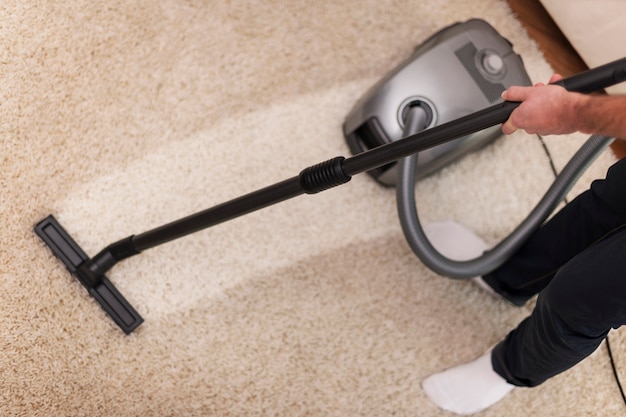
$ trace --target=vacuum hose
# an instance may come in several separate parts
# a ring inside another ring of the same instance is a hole
[[[415,254],[430,269],[441,275],[457,279],[467,279],[484,275],[496,269],[510,258],[530,237],[542,224],[564,198],[574,184],[586,169],[613,140],[611,137],[592,135],[566,165],[536,206],[512,233],[493,248],[477,258],[466,261],[458,261],[447,258],[436,250],[427,238],[419,221],[415,201],[415,175],[417,154],[399,160],[399,175],[396,193],[398,213],[401,225],[407,241]],[[412,135],[426,128],[427,124],[425,113],[419,106],[413,106],[407,114],[403,137]]]

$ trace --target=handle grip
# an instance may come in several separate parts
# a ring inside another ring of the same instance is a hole
[[[605,88],[621,82],[626,81],[626,58],[622,58],[592,69],[580,73],[559,81],[553,84],[561,85],[569,91],[584,93],[589,93],[601,90]]]

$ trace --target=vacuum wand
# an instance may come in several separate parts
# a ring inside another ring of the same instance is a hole
[[[511,113],[520,104],[515,102],[503,102],[488,108],[396,141],[362,152],[347,159],[340,156],[304,169],[297,176],[223,203],[203,211],[137,235],[130,236],[108,246],[91,259],[87,255],[51,214],[36,225],[35,232],[98,302],[125,333],[129,334],[143,322],[141,316],[119,292],[104,274],[118,262],[140,253],[145,250],[302,194],[314,194],[348,182],[352,176],[384,165],[432,147],[487,128],[506,121]],[[568,90],[588,93],[626,80],[626,57],[557,82]]]

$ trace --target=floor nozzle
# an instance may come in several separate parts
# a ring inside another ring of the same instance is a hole
[[[55,256],[61,260],[71,274],[75,276],[105,311],[126,334],[131,334],[144,320],[139,314],[122,295],[104,273],[105,271],[100,262],[93,262],[53,216],[49,216],[36,225],[35,232],[51,250]],[[108,268],[116,262],[108,262]],[[100,259],[109,257],[100,255]]]

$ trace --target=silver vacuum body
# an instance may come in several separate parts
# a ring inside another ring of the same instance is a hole
[[[356,154],[402,138],[404,127],[404,118],[410,106],[418,105],[426,111],[429,120],[427,128],[450,121],[500,102],[502,91],[513,85],[532,85],[521,59],[512,49],[512,44],[484,20],[473,19],[465,22],[454,24],[439,31],[417,47],[411,56],[370,89],[358,102],[346,118],[343,127],[344,135],[352,153]],[[499,125],[420,152],[416,169],[416,179],[423,178],[471,151],[479,149],[495,140],[501,134]],[[396,162],[368,172],[384,186],[395,186],[397,173]]]

